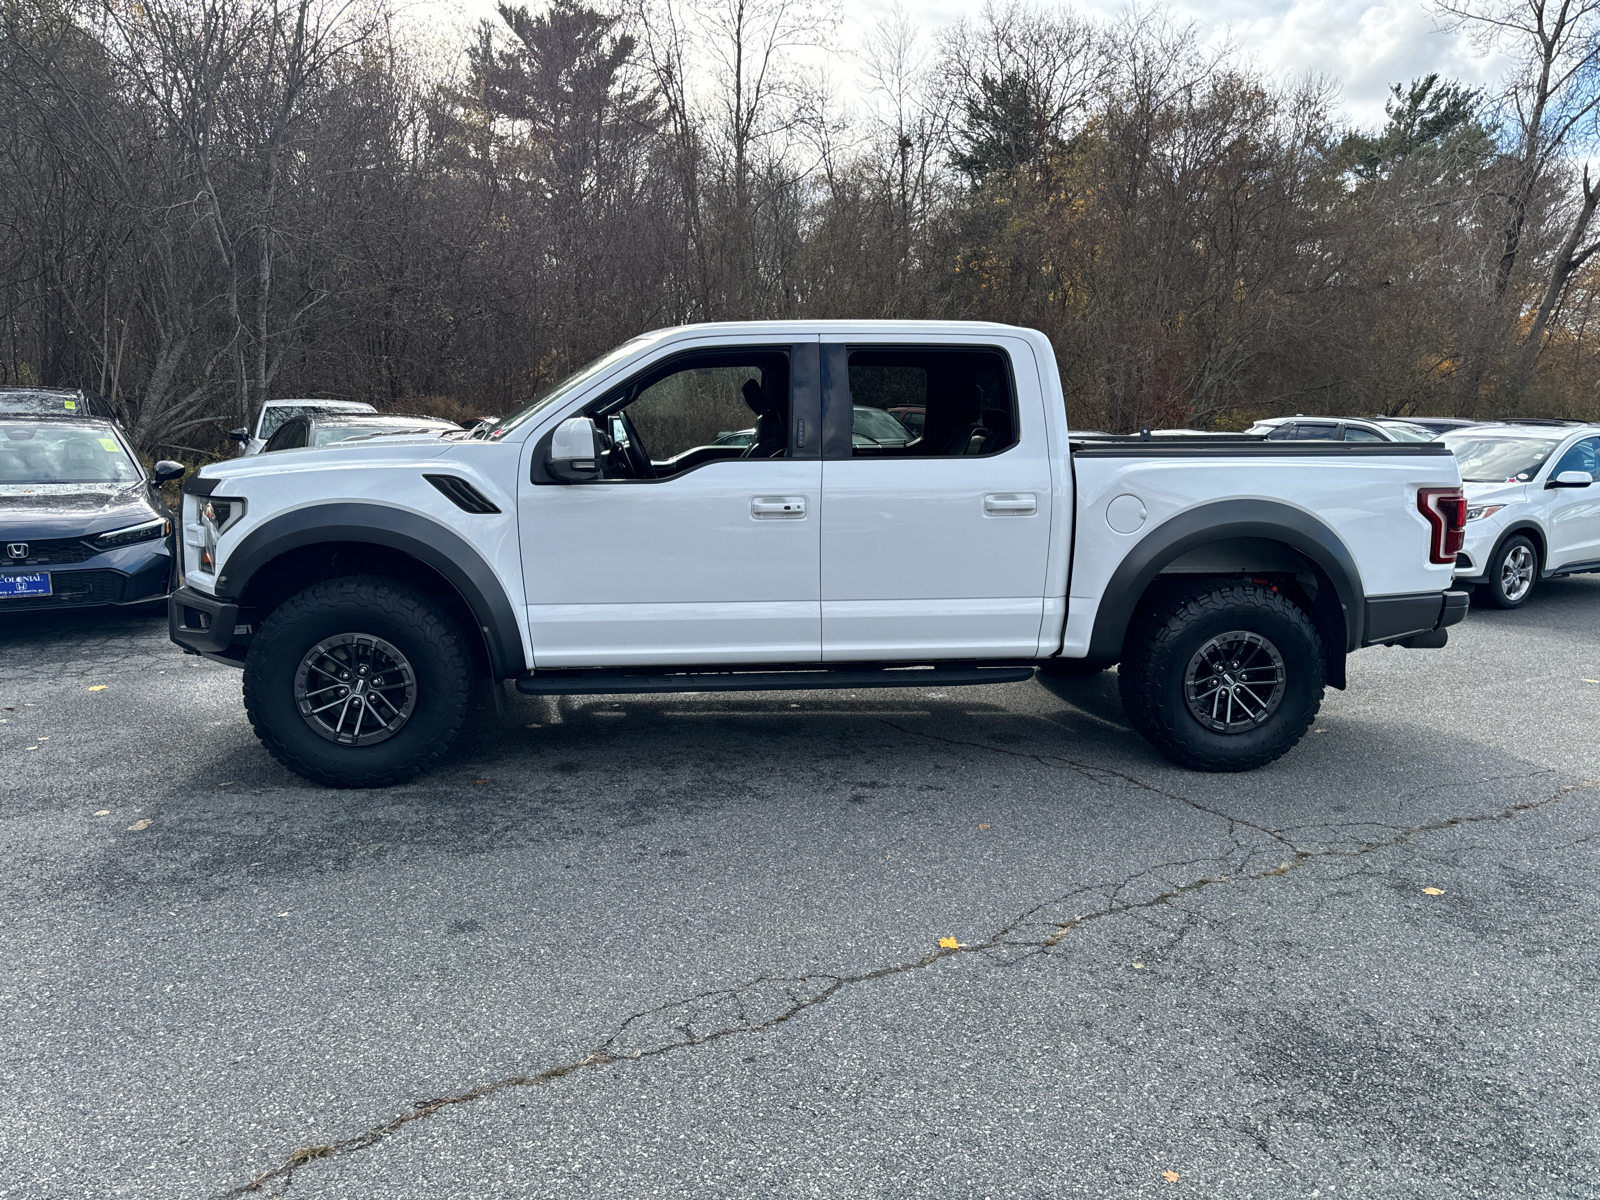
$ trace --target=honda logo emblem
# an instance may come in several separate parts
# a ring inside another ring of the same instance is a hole
[[[9,543],[6,548],[8,557],[12,559],[25,559],[29,557],[30,551],[29,545],[24,543]]]

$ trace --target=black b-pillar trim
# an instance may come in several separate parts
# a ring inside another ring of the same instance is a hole
[[[820,347],[823,438],[822,456],[830,460],[849,459],[852,455],[853,410],[848,375],[848,347],[841,343],[822,343]]]

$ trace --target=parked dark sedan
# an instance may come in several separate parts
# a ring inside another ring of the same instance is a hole
[[[0,618],[6,612],[106,605],[132,605],[162,600],[170,590],[172,561],[168,543],[171,515],[160,502],[156,485],[182,475],[185,467],[175,462],[157,462],[154,477],[146,474],[118,426],[100,419],[0,415]]]

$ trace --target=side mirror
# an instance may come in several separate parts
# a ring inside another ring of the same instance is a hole
[[[1590,486],[1594,481],[1594,477],[1588,472],[1577,470],[1561,471],[1546,483],[1546,489],[1559,488],[1582,488]]]
[[[243,427],[228,431],[227,437],[231,440],[242,444],[247,443],[251,439],[250,429]]]
[[[591,418],[575,417],[562,422],[553,433],[546,461],[547,468],[551,476],[566,482],[576,482],[596,479],[599,475],[599,464],[597,456],[597,432]]]
[[[155,463],[152,474],[154,483],[159,485],[182,478],[186,473],[187,469],[184,464],[170,460],[160,460]]]

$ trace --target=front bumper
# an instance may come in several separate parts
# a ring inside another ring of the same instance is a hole
[[[56,563],[0,571],[6,574],[50,574],[52,594],[48,596],[0,599],[0,613],[26,611],[34,612],[106,606],[127,606],[158,601],[168,595],[172,572],[170,555],[164,542],[151,542],[92,555],[80,562]]]
[[[168,601],[170,640],[190,651],[199,654],[223,654],[233,646],[239,609],[237,604],[221,600],[184,585],[172,593]]]
[[[1363,645],[1399,645],[1411,648],[1439,648],[1447,643],[1446,629],[1466,619],[1471,594],[1463,590],[1448,591],[1370,598],[1366,602]]]

